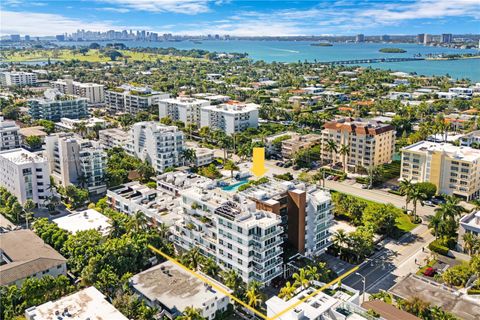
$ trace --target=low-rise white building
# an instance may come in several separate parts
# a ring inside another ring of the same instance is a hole
[[[51,86],[56,89],[65,94],[69,94],[79,96],[87,99],[90,104],[96,104],[103,103],[105,99],[104,89],[104,85],[93,83],[83,83],[75,81],[70,77],[65,77],[64,79],[60,79],[51,82]]]
[[[229,103],[217,105],[205,106],[201,108],[201,122],[200,127],[209,127],[213,130],[217,129],[223,131],[228,134],[231,134],[243,131],[249,128],[258,128],[258,123],[259,105],[252,103],[245,104],[236,102],[234,103]]]
[[[56,131],[64,131],[68,132],[69,131],[78,132],[78,126],[82,124],[85,126],[86,132],[81,133],[85,135],[93,132],[96,130],[103,129],[106,127],[107,121],[101,118],[89,117],[91,118],[81,119],[60,118],[60,122],[55,123]]]
[[[210,101],[186,97],[180,97],[178,98],[173,98],[161,100],[159,102],[159,118],[168,117],[174,121],[181,121],[186,124],[194,124],[199,128],[201,124],[200,116],[201,118],[201,109],[202,107],[210,105]]]
[[[32,99],[28,100],[28,112],[31,117],[36,120],[41,119],[50,120],[56,122],[63,118],[79,119],[86,118],[88,115],[87,99],[69,95],[65,95],[54,89],[49,89],[44,92],[45,98],[43,99]]]
[[[42,320],[65,319],[83,319],[98,320],[102,319],[109,320],[129,320],[111,304],[107,300],[105,296],[98,290],[94,286],[89,287],[55,301],[50,301],[38,306],[31,307],[25,310],[25,316],[27,320]]]
[[[138,211],[142,212],[149,219],[151,224],[164,224],[168,226],[172,225],[181,218],[179,216],[181,209],[179,206],[179,201],[175,195],[161,190],[152,189],[146,186],[141,184],[137,181],[133,181],[107,190],[107,202],[112,209],[129,215],[133,215]]]
[[[195,158],[195,163],[194,163],[196,167],[207,165],[213,162],[214,158],[214,150],[206,148],[202,148],[196,147],[198,148],[194,148],[196,157]]]
[[[96,230],[105,235],[109,233],[111,225],[109,221],[111,220],[99,212],[93,209],[86,209],[88,210],[72,212],[71,214],[51,220],[61,228],[73,234],[75,234],[80,231],[91,230]]]
[[[37,82],[37,76],[35,73],[25,72],[17,72],[14,71],[10,72],[0,72],[0,84],[3,86],[16,86],[31,85],[35,85]]]
[[[4,120],[3,116],[0,116],[0,151],[12,149],[20,147],[21,140],[19,135],[20,127],[16,125],[15,121]]]
[[[175,126],[168,126],[152,121],[150,122],[140,122],[136,123],[131,127],[125,149],[127,153],[151,164],[156,171],[162,173],[166,168],[178,166],[182,164],[181,153],[184,148],[184,133]]]
[[[120,113],[128,113],[134,115],[141,111],[150,111],[151,107],[157,106],[159,100],[165,99],[169,99],[169,94],[155,91],[148,87],[137,87],[125,84],[113,89],[105,91],[105,101],[108,111],[113,114]]]
[[[23,229],[0,234],[0,286],[16,285],[20,286],[25,279],[32,277],[41,278],[46,275],[54,276],[67,275],[66,259],[59,253],[47,244],[31,230]]]
[[[0,186],[4,187],[11,193],[16,196],[19,202],[23,205],[29,198],[39,206],[43,207],[47,198],[51,195],[50,186],[48,159],[24,149],[19,148],[0,152]]]
[[[110,128],[108,129],[104,129],[99,131],[99,142],[102,146],[102,147],[107,149],[108,148],[119,147],[123,148],[125,145],[127,141],[129,136],[128,132],[118,128]]]
[[[204,274],[200,273],[203,279],[207,279],[208,283],[201,280],[191,272],[186,271],[169,260],[133,276],[129,281],[135,292],[140,295],[149,306],[159,309],[161,315],[170,319],[174,319],[179,316],[189,307],[199,310],[202,317],[209,320],[213,320],[218,312],[225,312],[231,300],[226,293],[230,294],[232,290],[215,280]]]

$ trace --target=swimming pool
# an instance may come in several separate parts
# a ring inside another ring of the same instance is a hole
[[[235,191],[242,185],[248,183],[248,180],[246,179],[244,180],[240,180],[240,181],[230,185],[223,187],[222,186],[222,190],[227,191]]]

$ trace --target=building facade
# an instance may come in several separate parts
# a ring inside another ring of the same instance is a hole
[[[274,213],[281,218],[284,243],[287,244],[296,251],[308,257],[314,257],[324,253],[327,248],[331,245],[330,235],[330,230],[333,220],[331,196],[328,191],[318,189],[314,186],[307,186],[302,183],[269,181],[269,182],[258,186],[252,187],[240,193],[242,195],[255,202],[257,209]]]
[[[102,146],[104,148],[108,148],[119,147],[123,148],[125,146],[128,136],[129,136],[127,132],[123,130],[116,128],[110,128],[108,129],[100,130],[99,133],[99,142]]]
[[[252,103],[243,104],[239,103],[228,103],[217,105],[205,106],[201,108],[201,120],[200,127],[209,127],[213,130],[217,129],[223,131],[228,134],[234,134],[245,130],[248,128],[258,128],[258,119],[259,105]]]
[[[10,121],[6,120],[0,115],[0,151],[18,148],[20,147],[21,140],[19,132],[20,131],[20,127],[16,125],[15,121]]]
[[[131,127],[125,149],[127,153],[151,164],[157,172],[163,172],[166,168],[178,166],[182,164],[181,154],[184,147],[184,133],[175,126],[166,126],[153,121],[151,122],[140,122],[136,123]]]
[[[0,84],[3,86],[17,86],[32,85],[36,85],[37,81],[37,76],[35,73],[23,72],[0,72]]]
[[[50,164],[50,173],[56,182],[64,187],[66,187],[72,184],[83,188],[87,188],[90,194],[103,194],[106,190],[106,183],[104,178],[107,158],[105,151],[101,148],[97,142],[76,137],[72,134],[57,134],[48,136],[45,140],[47,157]]]
[[[321,158],[323,162],[332,163],[343,163],[343,155],[338,152],[342,145],[348,146],[349,150],[346,163],[349,170],[359,167],[367,168],[391,162],[395,147],[395,130],[393,126],[389,124],[384,124],[374,121],[367,121],[360,119],[345,118],[325,123],[322,133],[322,149]],[[325,148],[329,141],[334,141],[338,149],[335,153],[330,151]]]
[[[263,284],[267,284],[274,278],[282,274],[283,259],[281,256],[283,252],[283,244],[281,220],[278,215],[265,211],[256,209],[254,202],[225,193],[218,189],[210,190],[194,187],[180,192],[181,204],[183,211],[182,219],[178,220],[171,229],[173,243],[184,250],[189,250],[195,247],[199,249],[202,254],[213,259],[224,269],[235,270],[244,282],[248,283],[252,280],[256,280]]]
[[[169,94],[155,91],[148,87],[138,87],[127,85],[123,85],[113,89],[105,91],[105,101],[108,111],[113,114],[120,113],[128,113],[134,115],[141,111],[150,111],[151,108],[158,105],[159,100],[165,99],[169,99]]]
[[[88,103],[92,104],[96,104],[103,103],[105,99],[104,86],[99,84],[93,83],[83,83],[75,81],[70,77],[66,77],[63,79],[59,79],[55,81],[51,82],[52,88],[59,90],[61,93],[79,96],[87,99]]]
[[[281,153],[283,158],[290,159],[294,157],[296,153],[301,150],[308,149],[316,145],[321,144],[322,140],[322,136],[317,134],[308,134],[306,135],[297,135],[293,136],[289,139],[282,141]]]
[[[160,119],[165,117],[169,117],[174,121],[181,121],[186,124],[194,124],[200,129],[201,121],[200,119],[201,115],[201,109],[202,107],[210,105],[210,102],[206,100],[192,98],[182,97],[177,98],[173,98],[161,100],[159,102],[159,115]]]
[[[28,104],[29,109],[28,111],[29,115],[35,120],[42,119],[49,120],[57,122],[62,118],[80,119],[88,117],[87,99],[73,96],[64,95],[59,92],[52,89],[53,90],[47,90],[45,94],[46,95],[45,99],[29,99]]]
[[[45,206],[45,202],[51,194],[49,188],[50,182],[48,160],[41,156],[24,149],[13,149],[0,152],[0,186],[4,187],[11,193],[16,196],[19,202],[23,205],[29,198],[40,207]]]
[[[459,147],[446,143],[439,143],[426,141],[422,141],[401,149],[402,154],[401,167],[401,180],[410,180],[414,182],[430,182],[436,185],[438,194],[456,195],[467,200],[477,198],[480,194],[480,179],[478,179],[480,172],[480,150],[469,148],[471,147]]]

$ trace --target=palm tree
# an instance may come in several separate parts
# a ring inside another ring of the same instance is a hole
[[[440,213],[442,217],[443,220],[447,220],[456,221],[457,218],[461,217],[462,213],[466,212],[466,209],[461,205],[460,204],[460,199],[454,196],[446,196],[445,201],[446,199],[445,203],[441,204],[435,211]]]
[[[333,140],[328,140],[326,145],[325,148],[326,151],[331,153],[332,165],[332,167],[335,163],[335,154],[337,151],[338,150],[336,142]]]
[[[233,180],[233,172],[240,169],[239,168],[232,160],[227,160],[227,161],[224,166],[224,169],[232,171],[231,172],[231,177]]]
[[[423,206],[423,201],[427,199],[427,197],[418,187],[414,187],[412,191],[411,192],[409,197],[413,204],[413,212],[414,222],[418,221],[417,220],[417,205],[419,201],[422,206]]]
[[[435,238],[438,239],[439,234],[444,222],[440,214],[437,212],[434,216],[430,217],[430,219],[428,227],[433,229]]]
[[[343,157],[343,168],[346,173],[347,171],[347,156],[349,155],[350,151],[350,146],[348,145],[342,144],[340,147],[339,152]]]
[[[240,296],[240,292],[242,291],[242,287],[243,283],[242,280],[238,274],[235,270],[232,269],[228,271],[223,271],[220,273],[222,278],[224,282],[227,287],[233,290],[235,296]]]
[[[196,152],[194,149],[186,148],[182,150],[180,156],[183,161],[183,165],[185,165],[186,162],[191,163],[189,164],[195,163],[196,159],[197,159]]]
[[[133,217],[134,227],[135,225],[135,231],[137,232],[143,229],[147,226],[148,220],[146,216],[142,211],[138,210],[139,211],[136,211]]]
[[[250,306],[255,308],[261,304],[263,299],[261,292],[260,292],[258,283],[256,281],[252,281],[249,285],[247,290],[245,294],[245,296],[247,300],[247,304]]]
[[[202,263],[200,268],[202,272],[208,275],[213,277],[216,276],[220,268],[219,267],[217,263],[211,258],[206,258],[208,259],[204,259]]]
[[[32,214],[33,209],[37,206],[36,205],[31,199],[28,199],[23,206],[24,215],[26,222],[26,228],[29,229],[29,220]]]
[[[198,247],[194,247],[194,248],[187,252],[184,256],[186,264],[193,270],[196,271],[201,263],[202,258],[203,258]]]
[[[301,287],[303,289],[307,288],[309,286],[310,282],[309,280],[306,272],[305,269],[300,269],[299,268],[298,273],[293,274],[292,278],[296,281],[295,282],[294,285],[297,286]]]
[[[306,267],[305,271],[310,282],[315,280],[319,280],[319,276],[320,276],[318,272],[318,268],[316,266],[310,265]]]
[[[339,255],[341,258],[342,254],[342,248],[346,247],[348,245],[349,237],[347,233],[346,233],[344,229],[340,229],[334,233],[332,238],[332,242],[339,248]]]
[[[290,300],[294,295],[295,292],[297,288],[288,281],[289,282],[286,282],[285,286],[281,288],[279,293],[278,296],[278,297],[283,299],[286,301]]]
[[[88,177],[83,174],[82,174],[78,176],[77,181],[78,185],[82,188],[85,188],[86,184],[87,186],[88,181]]]
[[[179,320],[204,320],[205,318],[201,315],[201,311],[198,309],[197,309],[190,306],[188,308],[187,306],[183,312],[182,316],[177,317],[176,319]]]
[[[464,243],[464,248],[467,253],[471,255],[475,252],[473,250],[475,245],[475,244],[478,240],[478,239],[473,233],[469,232],[468,232],[463,235],[462,239]]]
[[[411,180],[403,180],[400,182],[400,186],[399,190],[401,194],[402,195],[406,197],[405,210],[408,210],[408,204],[411,202],[410,195],[412,191],[415,187]]]

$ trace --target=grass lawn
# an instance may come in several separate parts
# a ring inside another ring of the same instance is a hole
[[[48,59],[66,61],[75,59],[77,60],[91,62],[111,62],[110,58],[101,54],[99,50],[90,49],[85,55],[68,49],[51,50],[43,49],[34,49],[29,51],[5,51],[0,54],[0,60],[7,62],[36,61],[43,61]],[[197,58],[177,56],[163,55],[152,53],[139,52],[128,50],[117,50],[122,53],[123,57],[120,57],[116,60],[122,61],[126,58],[130,61],[156,61],[157,59],[164,60],[186,60],[184,61],[201,60]]]
[[[410,220],[410,216],[405,213],[400,209],[396,207],[398,216],[397,216],[395,225],[397,230],[395,230],[394,234],[390,235],[393,238],[398,239],[404,234],[414,229],[414,228],[419,225],[414,223]],[[368,205],[380,204],[380,203],[355,196],[348,194],[348,195],[366,203]],[[332,190],[331,193],[338,193],[340,192],[336,191]]]

